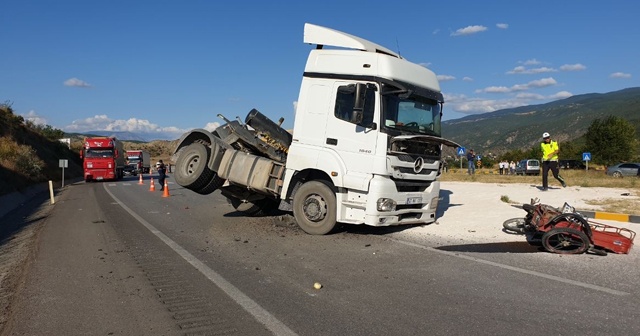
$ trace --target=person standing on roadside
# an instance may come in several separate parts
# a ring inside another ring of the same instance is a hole
[[[561,183],[562,187],[566,187],[566,183],[563,178],[559,174],[558,159],[559,147],[557,141],[550,140],[550,134],[546,131],[543,135],[543,142],[541,143],[542,157],[542,190],[544,191],[548,190],[548,171],[551,170],[555,179],[556,179]]]
[[[466,156],[468,161],[468,174],[471,175],[475,174],[475,154],[473,150],[474,149],[470,149]]]
[[[159,175],[158,182],[159,180],[160,186],[160,191],[164,190],[164,186],[166,177],[166,167],[162,160],[159,160],[156,164],[156,169]]]

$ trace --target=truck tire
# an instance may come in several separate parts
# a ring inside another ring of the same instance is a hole
[[[213,175],[211,179],[206,185],[199,189],[195,190],[192,190],[201,195],[206,195],[210,194],[221,187],[222,187],[226,180],[219,177],[217,173],[213,171]]]
[[[248,216],[257,217],[266,215],[270,209],[274,208],[275,204],[273,200],[269,198],[266,198],[253,201],[243,201],[237,198],[232,197],[227,198],[236,211],[240,212]]]
[[[293,212],[295,220],[302,230],[309,234],[316,235],[324,235],[333,231],[336,226],[336,197],[334,192],[327,182],[321,181],[311,181],[303,184],[295,193],[293,199]]]
[[[182,149],[178,157],[175,168],[174,177],[176,181],[179,185],[192,190],[199,190],[207,186],[212,179],[213,172],[207,166],[209,150],[203,143],[193,143]]]

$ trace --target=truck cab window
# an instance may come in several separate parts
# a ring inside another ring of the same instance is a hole
[[[355,106],[355,96],[356,92],[354,84],[339,86],[336,96],[336,101],[334,113],[335,117],[350,123],[351,116]],[[375,102],[375,90],[366,90],[365,97],[365,101],[363,109],[363,119],[360,125],[367,126],[372,124],[374,120]]]

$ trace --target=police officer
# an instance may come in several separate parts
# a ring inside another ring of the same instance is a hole
[[[158,178],[160,185],[160,189],[161,191],[165,188],[164,187],[166,176],[166,167],[162,160],[159,160],[156,164],[156,169],[159,175],[159,178]]]
[[[561,183],[562,187],[566,187],[566,184],[564,180],[559,174],[558,159],[559,147],[557,141],[550,140],[550,134],[547,132],[543,132],[543,142],[541,143],[542,157],[542,190],[544,191],[548,190],[548,171],[551,170],[554,177]]]

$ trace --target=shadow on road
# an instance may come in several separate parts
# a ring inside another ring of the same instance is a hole
[[[489,253],[534,253],[542,251],[540,247],[531,245],[527,242],[500,242],[496,243],[465,244],[461,245],[452,245],[436,247],[439,250],[455,252],[466,252]]]

